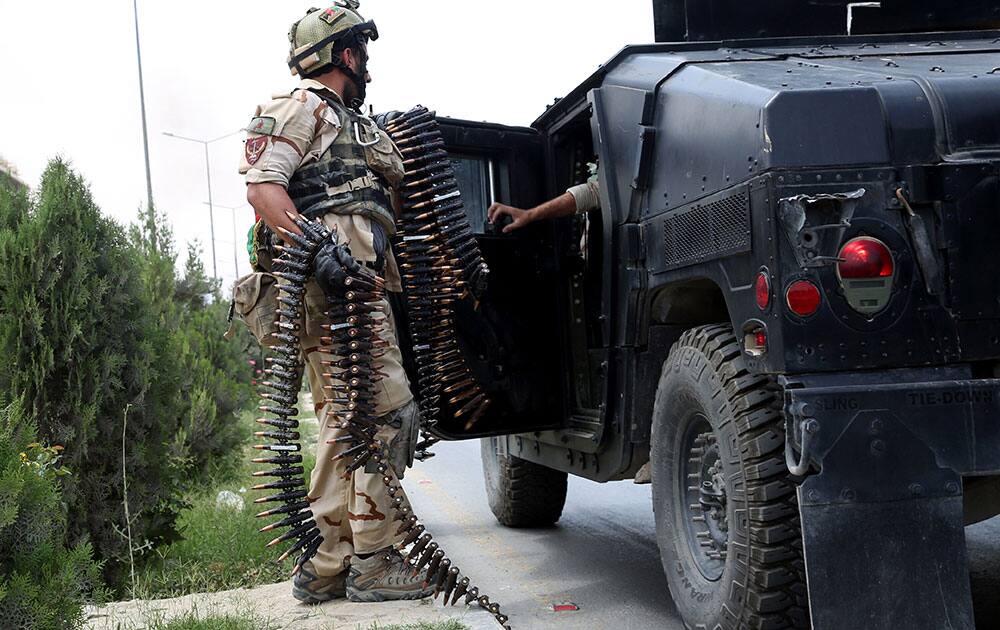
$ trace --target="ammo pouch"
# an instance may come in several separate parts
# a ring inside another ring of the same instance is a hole
[[[316,280],[310,280],[306,285],[306,291],[304,295],[304,327],[306,335],[310,337],[320,337],[330,334],[322,329],[322,325],[331,323],[324,313],[329,309],[326,297]]]
[[[276,278],[269,273],[255,272],[242,277],[233,286],[233,311],[243,321],[260,344],[267,346],[274,346],[280,343],[271,336],[277,332],[278,291]]]
[[[378,129],[371,119],[355,119],[353,123],[365,129],[365,136],[374,136],[374,140],[366,141],[361,143],[364,148],[365,159],[370,169],[384,176],[391,186],[396,186],[401,182],[404,175],[404,169],[402,156],[398,149],[391,140],[388,133]],[[362,134],[358,133],[359,140]]]

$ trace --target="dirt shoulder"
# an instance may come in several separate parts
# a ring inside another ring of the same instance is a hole
[[[290,594],[290,581],[255,588],[188,595],[170,599],[117,602],[99,607],[89,607],[86,612],[88,630],[140,630],[154,623],[167,621],[191,612],[201,615],[230,614],[252,616],[262,621],[266,630],[367,630],[374,625],[409,624],[457,619],[473,630],[496,630],[500,627],[484,609],[459,606],[443,608],[439,601],[429,600],[368,604],[337,600],[316,606],[307,606],[299,603]]]

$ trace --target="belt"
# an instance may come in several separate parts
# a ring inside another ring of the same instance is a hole
[[[349,181],[341,185],[328,187],[326,192],[328,196],[333,196],[347,192],[368,188],[380,188],[373,177],[369,174]]]

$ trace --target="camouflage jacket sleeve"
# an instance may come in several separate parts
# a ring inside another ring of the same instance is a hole
[[[339,132],[341,124],[335,112],[317,95],[307,90],[296,90],[288,94],[278,94],[268,103],[257,108],[255,115],[248,126],[244,152],[239,172],[245,176],[246,183],[277,183],[286,187],[295,171],[320,157]]]

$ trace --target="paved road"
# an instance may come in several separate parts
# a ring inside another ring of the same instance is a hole
[[[598,484],[570,476],[568,499],[562,518],[557,527],[537,530],[511,530],[498,525],[488,507],[483,486],[478,441],[436,445],[437,456],[408,472],[405,485],[418,513],[455,563],[492,597],[501,603],[518,630],[683,630],[683,626],[670,599],[660,565],[650,502],[650,487],[624,482]],[[1000,630],[1000,517],[967,529],[978,630]],[[552,605],[570,602],[580,607],[576,612],[553,612]]]

